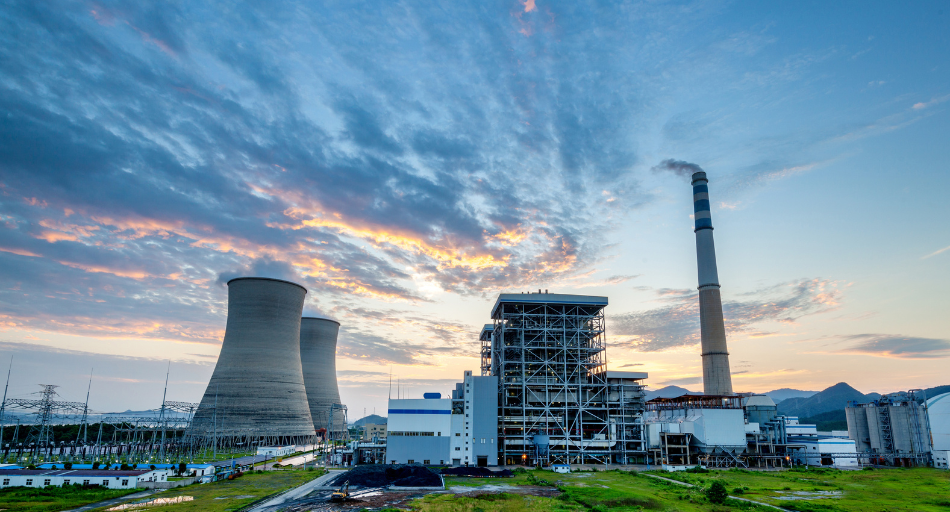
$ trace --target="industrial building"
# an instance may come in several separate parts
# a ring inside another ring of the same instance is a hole
[[[166,482],[166,470],[137,470],[123,471],[92,469],[66,470],[38,469],[34,470],[24,469],[0,469],[0,488],[15,487],[25,487],[42,488],[50,486],[58,487],[72,485],[96,485],[113,489],[132,489],[146,482]]]
[[[220,354],[210,381],[189,429],[191,438],[206,442],[210,439],[217,445],[242,443],[246,446],[256,443],[268,445],[307,444],[312,442],[315,432],[309,406],[301,361],[301,315],[307,290],[298,284],[270,278],[237,278],[228,282],[228,314],[225,334]]]
[[[746,449],[747,445],[745,417],[740,398],[733,396],[713,396],[688,394],[674,398],[658,398],[647,402],[645,418],[648,445],[653,461],[668,466],[687,466],[699,464],[714,467],[730,467],[742,464],[738,458]]]
[[[457,384],[450,398],[443,398],[440,393],[425,393],[423,399],[390,399],[387,424],[386,461],[392,464],[407,463],[494,466],[497,462],[498,453],[497,434],[498,423],[497,416],[498,409],[497,378],[473,376],[471,371],[466,371],[462,382]]]
[[[856,444],[857,452],[866,456],[872,464],[881,464],[903,466],[924,466],[928,465],[932,449],[931,445],[929,420],[927,412],[927,404],[918,399],[917,393],[913,391],[883,395],[880,399],[865,404],[849,403],[846,409],[849,436]]]
[[[326,432],[329,439],[342,439],[346,437],[346,408],[341,404],[336,371],[336,346],[340,325],[337,321],[325,318],[303,317],[300,326],[300,354],[304,380],[309,408],[315,430]]]
[[[494,323],[482,329],[482,376],[498,378],[498,464],[598,463],[632,463],[645,456],[642,415],[644,396],[642,382],[648,375],[635,372],[607,372],[603,309],[607,304],[607,297],[539,293],[501,294],[490,312]]]

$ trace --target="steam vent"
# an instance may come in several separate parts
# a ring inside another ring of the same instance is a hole
[[[335,363],[337,340],[340,324],[333,320],[321,318],[305,317],[301,321],[300,337],[299,341],[302,366],[311,416],[316,429],[327,429],[329,438],[339,438],[344,430],[344,415],[342,410],[338,408],[333,411],[333,425],[329,424],[331,407],[335,404],[340,404],[340,400]]]
[[[697,172],[692,175],[695,229],[697,253],[700,314],[704,393],[708,395],[732,395],[733,393],[724,324],[710,210],[708,183],[705,172]]]
[[[266,438],[268,442],[307,442],[315,433],[308,403],[301,362],[300,341],[301,314],[307,290],[300,285],[277,279],[246,277],[228,281],[228,314],[225,336],[215,369],[193,420],[192,428],[200,436]]]

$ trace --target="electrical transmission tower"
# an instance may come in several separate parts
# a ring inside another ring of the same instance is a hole
[[[85,424],[89,404],[80,402],[69,402],[55,400],[59,396],[55,389],[60,386],[41,384],[42,391],[37,393],[42,397],[38,399],[20,399],[12,398],[4,400],[2,406],[4,410],[11,407],[35,411],[36,420],[32,426],[26,441],[27,446],[32,446],[30,453],[30,463],[41,455],[41,450],[48,451],[50,456],[55,445],[52,430],[53,421],[59,413],[66,414],[74,413],[83,415],[83,420]]]

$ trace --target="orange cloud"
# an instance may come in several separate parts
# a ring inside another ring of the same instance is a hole
[[[526,0],[523,2],[524,8],[524,12],[530,12],[536,10],[535,0]]]
[[[5,252],[23,256],[37,257],[41,257],[41,255],[32,252],[24,249],[14,248],[10,248],[0,247],[0,252]]]

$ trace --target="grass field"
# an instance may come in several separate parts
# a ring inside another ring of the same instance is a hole
[[[717,480],[723,483],[731,495],[762,502],[793,510],[821,512],[883,511],[950,512],[950,473],[929,469],[893,469],[866,471],[818,470],[759,472],[735,470],[711,471],[707,473],[682,473],[650,472],[656,475],[692,484],[698,487],[689,488],[643,475],[617,471],[601,472],[578,472],[564,475],[546,471],[535,470],[507,479],[446,478],[446,486],[480,487],[484,485],[501,486],[548,485],[557,487],[563,493],[556,498],[542,498],[508,492],[492,498],[461,495],[431,496],[414,501],[411,508],[423,512],[437,512],[455,510],[531,511],[537,509],[611,511],[649,510],[666,511],[775,510],[753,504],[730,499],[720,506],[709,502],[703,491]],[[778,498],[795,496],[813,499],[782,500]]]
[[[234,510],[272,494],[303,484],[323,474],[321,470],[306,471],[302,470],[282,470],[259,473],[248,473],[234,480],[227,480],[206,484],[195,484],[162,492],[149,497],[148,499],[159,497],[192,496],[194,501],[162,506],[155,510],[173,512],[196,511],[220,512]]]
[[[89,487],[69,486],[65,488],[58,487],[38,488],[17,487],[7,488],[0,490],[0,510],[6,510],[22,512],[50,512],[64,510],[95,502],[122,496],[136,492],[136,489],[126,490],[111,490],[98,487]]]

